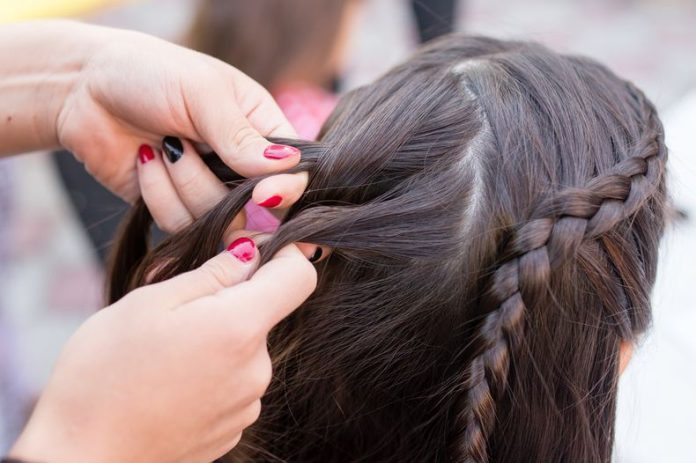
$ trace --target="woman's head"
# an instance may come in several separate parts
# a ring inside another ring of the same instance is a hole
[[[331,247],[334,253],[319,264],[319,288],[309,300],[270,334],[269,346],[276,370],[259,421],[249,429],[230,459],[306,461],[610,461],[620,344],[634,341],[650,323],[649,295],[655,276],[658,243],[663,228],[665,204],[664,167],[666,156],[661,126],[654,109],[641,92],[592,60],[556,54],[537,44],[451,36],[436,42],[374,83],[344,96],[316,143],[287,141],[303,149],[302,169],[309,171],[309,187],[262,250],[265,259],[287,242],[304,241]],[[143,239],[150,219],[141,203],[120,241],[111,278],[111,299],[117,299],[156,267],[156,281],[190,269],[215,254],[227,225],[244,204],[258,179],[241,181],[212,156],[208,160],[219,177],[236,182],[228,197],[206,216],[147,254]]]
[[[189,45],[193,48],[214,56],[237,67],[267,88],[298,81],[321,85],[327,84],[334,77],[340,66],[348,27],[357,0],[202,0],[190,33]]]

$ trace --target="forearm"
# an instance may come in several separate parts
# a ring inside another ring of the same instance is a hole
[[[64,103],[78,79],[79,73],[105,35],[101,28],[69,21],[40,21],[36,22],[7,25],[0,27],[0,156],[35,150],[52,148],[58,146],[57,129],[57,120]]]

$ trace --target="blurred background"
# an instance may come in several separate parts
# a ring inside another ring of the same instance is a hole
[[[642,88],[661,110],[671,154],[671,189],[676,205],[688,218],[671,227],[665,239],[655,295],[655,325],[621,380],[615,461],[620,462],[696,462],[696,315],[689,289],[696,280],[696,159],[696,0],[284,0],[129,0],[0,0],[0,23],[46,17],[72,17],[95,23],[145,31],[204,51],[236,65],[269,88],[302,137],[313,138],[341,92],[369,82],[406,56],[422,42],[452,30],[507,38],[534,39],[559,51],[585,54],[598,59]],[[0,454],[5,452],[21,428],[64,342],[84,319],[101,306],[102,264],[113,230],[127,206],[95,185],[68,153],[35,153],[0,161]],[[262,227],[264,210],[248,210]]]

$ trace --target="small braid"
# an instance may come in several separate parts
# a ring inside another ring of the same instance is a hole
[[[487,290],[482,299],[482,307],[490,307],[477,332],[476,341],[480,346],[463,372],[462,381],[463,386],[455,417],[451,454],[454,461],[469,463],[484,463],[489,461],[488,441],[496,422],[496,404],[507,387],[511,356],[523,335],[526,305],[535,306],[535,297],[545,293],[551,272],[575,256],[582,243],[596,238],[609,231],[620,222],[634,215],[657,190],[662,181],[667,155],[662,127],[655,109],[640,90],[626,83],[637,104],[640,119],[646,122],[646,128],[631,150],[631,154],[608,171],[591,179],[581,188],[567,188],[537,206],[528,220],[516,230],[502,252],[499,266],[492,275]]]

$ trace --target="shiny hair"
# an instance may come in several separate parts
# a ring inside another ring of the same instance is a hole
[[[293,171],[309,171],[308,189],[288,213],[271,239],[260,247],[263,262],[288,242],[308,242],[330,247],[334,252],[318,265],[319,285],[312,297],[270,333],[269,346],[275,372],[259,417],[225,461],[301,461],[610,462],[613,442],[620,344],[635,341],[651,322],[650,292],[655,278],[658,245],[664,226],[666,205],[664,132],[654,107],[638,89],[590,59],[557,54],[538,44],[453,35],[437,41],[380,79],[345,96],[325,126],[318,142],[279,140],[302,149],[302,162]],[[142,284],[151,270],[156,281],[190,270],[216,254],[226,227],[249,199],[257,179],[242,180],[214,155],[204,157],[218,177],[231,183],[229,195],[210,212],[151,251],[144,240],[151,220],[142,202],[135,207],[119,241],[111,281],[111,301]]]

